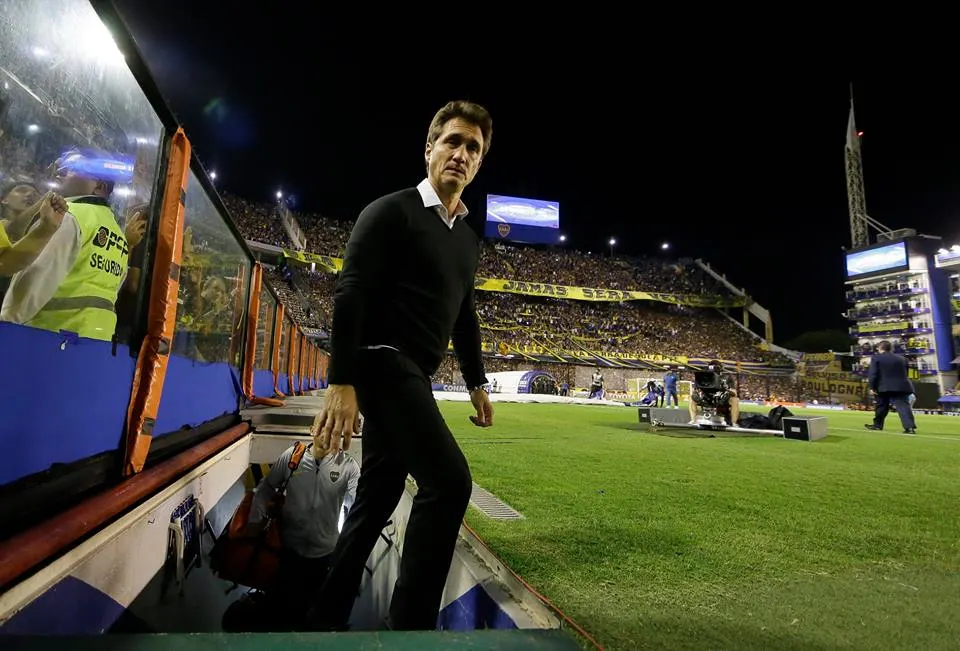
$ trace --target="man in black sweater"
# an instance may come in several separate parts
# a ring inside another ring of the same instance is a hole
[[[408,472],[416,480],[418,489],[407,526],[399,575],[392,597],[388,626],[395,629],[434,629],[460,525],[473,488],[468,463],[441,415],[432,394],[431,377],[441,363],[451,339],[477,415],[470,420],[483,428],[493,424],[493,412],[485,385],[479,324],[474,304],[474,281],[481,245],[475,233],[463,220],[468,212],[459,196],[476,174],[490,146],[493,122],[485,109],[471,102],[448,102],[434,117],[429,127],[425,152],[427,177],[417,186],[382,197],[363,209],[352,232],[335,293],[328,389],[319,421],[322,442],[329,440],[332,448],[347,447],[358,426],[358,412],[364,415],[362,463],[356,500],[345,523],[333,555],[330,573],[314,600],[308,624],[315,630],[345,630],[362,576],[364,565],[402,494]]]

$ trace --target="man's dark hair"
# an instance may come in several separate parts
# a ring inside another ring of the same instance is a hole
[[[887,340],[884,340],[878,343],[878,350],[881,352],[891,352],[892,348],[891,342]]]
[[[483,137],[482,156],[486,156],[490,148],[492,137],[492,119],[488,111],[478,104],[464,100],[450,101],[436,113],[429,125],[427,141],[431,145],[435,144],[447,122],[453,119],[459,118],[479,127]]]
[[[24,179],[22,180],[14,179],[0,184],[0,202],[4,199],[16,188],[22,186],[29,186],[39,193],[41,192],[36,185],[32,181]]]

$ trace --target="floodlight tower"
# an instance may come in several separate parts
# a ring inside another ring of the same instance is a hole
[[[861,155],[860,140],[861,133],[856,130],[853,95],[851,86],[850,106],[845,151],[846,177],[851,238],[851,248],[856,249],[867,246],[869,242],[869,238]]]
[[[881,234],[886,236],[891,234],[891,229],[869,216],[866,207],[860,140],[863,133],[856,128],[855,118],[853,88],[851,83],[850,90],[850,104],[845,151],[846,180],[847,188],[851,238],[851,248],[855,250],[869,245],[869,230],[871,226]]]

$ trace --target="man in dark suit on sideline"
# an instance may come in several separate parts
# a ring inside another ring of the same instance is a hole
[[[915,419],[908,398],[913,392],[913,386],[907,375],[907,363],[904,357],[891,353],[892,347],[890,341],[881,341],[878,346],[879,354],[873,357],[868,374],[868,384],[876,400],[874,423],[865,425],[868,430],[882,430],[885,419],[891,407],[895,408],[901,420],[905,433],[916,433]]]

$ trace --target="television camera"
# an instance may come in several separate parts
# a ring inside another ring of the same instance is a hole
[[[720,366],[711,364],[706,371],[696,371],[694,375],[693,390],[691,398],[697,405],[698,409],[697,417],[694,423],[700,427],[711,428],[725,428],[734,424],[729,422],[731,396],[730,391],[722,374]]]

